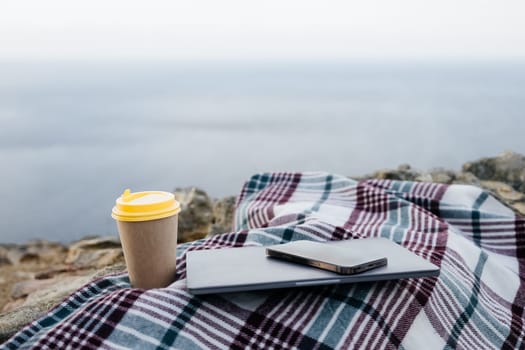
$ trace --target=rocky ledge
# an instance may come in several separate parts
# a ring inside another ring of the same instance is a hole
[[[6,244],[0,246],[0,344],[24,325],[45,313],[82,285],[98,277],[126,270],[120,243],[116,237],[89,237],[68,245],[45,241],[32,241],[22,245]],[[439,168],[423,171],[414,169],[409,165],[401,165],[396,169],[384,169],[365,176],[350,176],[356,179],[374,178],[434,182],[453,184],[468,184],[482,187],[499,199],[518,214],[525,215],[525,156],[512,152],[506,152],[496,157],[486,158],[464,164],[460,172]],[[182,208],[179,218],[179,242],[185,242],[232,230],[233,212],[236,198],[232,196],[220,199],[211,199],[204,190],[193,188],[176,189],[174,193]]]

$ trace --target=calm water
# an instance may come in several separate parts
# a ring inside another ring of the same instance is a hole
[[[462,163],[509,149],[525,153],[525,64],[467,64],[387,65],[381,64],[237,65],[207,66],[160,63],[126,64],[4,64],[0,65],[0,195],[0,242],[21,242],[37,237],[68,242],[89,234],[115,234],[117,228],[109,215],[114,200],[126,186],[133,190],[158,189],[167,190],[190,185],[200,186],[216,197],[237,193],[245,180],[254,172],[280,170],[324,170],[347,175],[360,174],[405,163],[424,169],[438,166],[459,169]]]

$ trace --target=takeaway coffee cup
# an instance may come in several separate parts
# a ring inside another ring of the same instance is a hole
[[[116,219],[125,259],[132,287],[147,289],[165,287],[175,280],[178,214],[180,210],[180,206],[172,193],[159,191],[132,192],[128,189],[117,199],[112,211],[112,217]]]

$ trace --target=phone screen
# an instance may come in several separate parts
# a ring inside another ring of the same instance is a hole
[[[322,269],[342,274],[355,274],[371,270],[372,269],[387,265],[387,258],[383,256],[371,255],[366,252],[347,249],[340,247],[333,246],[326,243],[301,240],[288,243],[267,247],[266,251],[267,257],[281,259]]]

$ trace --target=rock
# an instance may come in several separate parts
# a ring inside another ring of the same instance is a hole
[[[513,207],[519,214],[524,215],[525,215],[525,202],[518,202],[520,203],[515,203],[514,202]]]
[[[435,168],[430,171],[430,174],[431,182],[434,182],[446,184],[452,184],[456,178],[457,176],[456,172],[449,170],[441,168]]]
[[[510,185],[497,181],[480,181],[483,188],[487,189],[493,193],[495,193],[497,197],[509,202],[521,201],[525,200],[525,194],[515,191]]]
[[[229,232],[233,230],[234,213],[236,200],[236,196],[229,196],[224,198],[214,201],[213,208],[213,223],[210,232],[208,236],[212,236],[218,234]]]
[[[367,179],[383,179],[407,181],[433,182],[446,183],[451,183],[456,177],[456,173],[453,171],[440,168],[435,168],[429,172],[425,172],[414,169],[409,164],[400,164],[397,169],[383,169],[369,175],[353,177],[351,177],[358,180]]]
[[[24,304],[25,300],[26,299],[21,298],[21,299],[12,300],[5,304],[1,311],[2,313],[7,312],[8,312],[17,308]]]
[[[60,274],[73,272],[78,271],[78,269],[70,266],[66,266],[64,267],[54,268],[43,271],[33,274],[33,278],[38,280],[39,279],[47,279],[52,278],[57,275]]]
[[[10,264],[9,259],[8,261],[7,255],[9,251],[7,247],[3,245],[0,245],[0,266]]]
[[[181,205],[181,211],[178,220],[178,242],[186,242],[198,239],[203,238],[209,233],[213,219],[213,205],[211,200],[205,191],[195,187],[189,187],[191,188],[177,189],[174,192],[175,198]]]
[[[386,169],[380,170],[374,173],[372,177],[379,179],[399,180],[408,181],[415,181],[417,177],[421,175],[421,174],[413,170],[410,165],[406,164],[401,164],[396,170],[390,169]]]
[[[92,280],[95,273],[93,272],[86,275],[60,276],[51,279],[53,283],[49,283],[46,288],[41,288],[32,293],[28,294],[27,298],[24,305],[35,305],[43,302],[52,303],[53,306],[87,283]],[[47,279],[42,281],[48,281]]]
[[[116,263],[123,260],[123,253],[120,242],[117,237],[110,236],[82,240],[75,243],[70,246],[65,261],[66,264],[70,264],[77,268],[98,268]]]
[[[510,185],[516,190],[525,194],[525,156],[511,151],[507,151],[497,157],[485,158],[475,161],[467,163],[463,165],[463,171],[472,173],[481,180],[488,180],[499,181]]]
[[[47,287],[57,282],[53,279],[35,280],[27,280],[16,283],[13,287],[11,291],[11,298],[16,299],[24,297],[32,293],[41,289],[45,289]]]
[[[125,263],[118,263],[114,265],[107,266],[95,272],[92,278],[95,279],[105,276],[120,273],[126,271],[126,267]]]
[[[35,277],[35,273],[34,272],[26,271],[15,271],[14,273],[14,277],[18,279],[32,279]]]
[[[92,280],[94,274],[90,274],[85,276],[64,276],[59,278],[53,279],[53,283],[48,285],[28,295],[27,300],[19,299],[6,305],[7,308],[10,309],[0,315],[0,343],[5,341],[23,326],[41,316],[51,308],[63,301],[63,299],[82,286]]]
[[[20,305],[10,311],[0,314],[0,344],[6,341],[26,324],[41,316],[48,310],[47,306],[42,305],[28,306],[24,307]]]
[[[3,246],[0,252],[0,260],[6,260],[6,262],[12,265],[17,265],[25,263],[42,263],[49,264],[61,261],[66,250],[65,246],[59,243],[40,240],[31,241],[23,245],[13,245]]]
[[[525,194],[519,192],[514,190],[510,185],[497,181],[481,181],[481,186],[485,189],[501,202],[505,204],[510,208],[514,210],[518,214],[525,215]]]
[[[92,280],[100,277],[125,271],[126,267],[124,263],[122,262],[113,265],[95,269],[79,269],[73,270],[66,268],[60,268],[49,270],[45,272],[34,274],[35,278],[41,277],[45,277],[46,273],[54,277],[46,279],[32,279],[21,281],[15,284],[11,291],[11,300],[4,305],[0,317],[0,343],[6,340],[13,334],[26,324],[41,316],[51,308],[61,302],[68,296],[76,290]]]
[[[16,247],[18,248],[11,249],[7,254],[7,258],[10,264],[14,265],[18,265],[22,263],[35,262],[39,261],[38,260],[38,255],[34,253],[30,252],[28,252],[26,247]]]
[[[453,184],[460,184],[471,185],[479,187],[482,187],[479,179],[473,174],[469,172],[461,172],[457,174],[455,180],[454,178]]]
[[[432,182],[433,180],[432,175],[428,173],[421,173],[415,177],[414,180],[414,181],[427,182]]]
[[[99,237],[91,239],[84,239],[74,243],[67,249],[62,245],[41,241],[30,242],[25,245],[17,245],[3,246],[6,259],[9,258],[7,265],[1,266],[2,284],[0,291],[0,308],[3,312],[0,316],[0,342],[10,336],[24,325],[38,317],[96,276],[101,276],[110,272],[123,271],[125,267],[123,255],[119,240],[114,237]],[[115,270],[106,269],[108,265]]]

